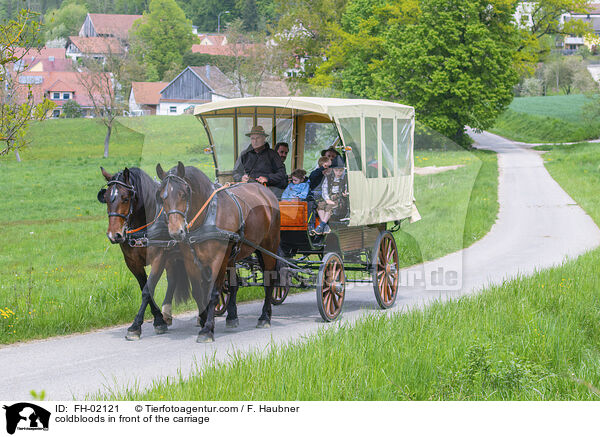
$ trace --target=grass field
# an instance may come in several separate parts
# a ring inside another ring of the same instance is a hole
[[[559,96],[531,97],[515,98],[506,112],[499,117],[491,131],[513,140],[533,143],[540,142],[572,142],[593,139],[600,137],[600,120],[591,121],[587,119],[583,110],[585,104],[591,102],[589,98],[584,95],[563,95]]]
[[[24,162],[16,163],[13,158],[0,161],[0,184],[3,188],[0,200],[3,207],[0,211],[0,309],[0,344],[86,331],[96,328],[131,322],[139,306],[140,294],[137,282],[125,267],[119,246],[109,244],[105,235],[107,223],[105,206],[97,202],[96,193],[105,182],[100,172],[100,165],[112,173],[126,166],[140,166],[151,175],[155,175],[155,165],[159,161],[166,170],[180,159],[210,173],[213,166],[200,147],[207,142],[198,122],[191,116],[176,117],[142,117],[122,120],[111,141],[110,158],[102,159],[105,128],[91,120],[51,120],[32,126],[31,147],[20,152]],[[397,236],[405,250],[402,261],[406,265],[437,257],[459,249],[484,235],[494,222],[497,210],[496,192],[497,174],[495,154],[457,150],[443,152],[419,151],[416,158],[417,166],[459,164],[466,166],[455,171],[416,178],[415,193],[423,220],[400,231]],[[256,289],[242,289],[239,300],[260,298],[263,292]],[[157,288],[156,301],[162,302],[166,286],[164,278]],[[192,303],[175,309],[179,311],[194,309]]]
[[[600,310],[598,266],[600,262],[600,250],[595,250],[563,265],[493,287],[477,295],[389,317],[372,316],[352,327],[344,325],[280,349],[233,359],[227,364],[215,363],[197,375],[156,384],[152,389],[143,392],[126,389],[110,398],[133,400],[473,400],[598,400],[600,396]],[[600,190],[600,144],[591,144],[561,148],[555,147],[545,156],[550,173],[596,221],[600,224],[600,205],[596,197]]]

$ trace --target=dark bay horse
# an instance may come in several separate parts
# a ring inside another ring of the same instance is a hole
[[[280,215],[278,202],[275,196],[269,189],[258,183],[247,183],[216,189],[206,175],[195,167],[186,167],[181,162],[167,173],[157,164],[157,175],[162,181],[158,195],[168,219],[168,230],[171,237],[180,242],[186,269],[192,283],[200,284],[208,307],[201,317],[204,323],[197,337],[198,342],[214,342],[214,309],[223,286],[228,268],[234,271],[235,262],[256,252],[263,272],[265,291],[265,299],[257,328],[270,327],[271,315],[271,299],[277,275],[277,260],[255,249],[259,246],[273,253],[277,253],[280,237]],[[228,323],[233,318],[228,309]],[[235,302],[235,296],[231,296],[229,300]]]
[[[107,203],[108,221],[107,237],[111,243],[120,245],[126,265],[138,281],[142,294],[142,304],[133,324],[128,328],[126,338],[130,340],[136,340],[140,338],[145,309],[149,304],[154,318],[154,329],[157,334],[165,333],[172,320],[171,309],[173,296],[177,302],[185,302],[189,297],[189,283],[183,259],[176,248],[168,249],[161,247],[131,247],[133,236],[145,235],[150,224],[152,224],[158,212],[156,195],[159,185],[152,178],[139,168],[127,168],[112,175],[101,167],[102,174],[106,180],[108,188],[101,189],[98,193],[98,200],[102,203]],[[157,282],[166,267],[168,284],[161,313],[153,299],[154,287],[147,289],[148,278],[144,266],[154,263],[154,268],[149,275]]]

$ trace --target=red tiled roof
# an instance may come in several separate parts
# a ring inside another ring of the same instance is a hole
[[[132,82],[132,91],[134,95],[135,101],[139,104],[158,105],[160,98],[160,91],[165,88],[169,84],[166,82]]]
[[[47,59],[52,56],[56,59],[62,58],[63,60],[66,56],[66,48],[51,48],[43,47],[40,49],[30,49],[24,59],[28,62],[34,59]],[[15,49],[15,56],[21,56],[26,49],[19,47]]]
[[[73,62],[70,58],[62,59],[58,58],[53,61],[46,59],[37,60],[31,63],[28,63],[28,69],[38,66],[41,62],[42,71],[46,72],[57,71],[73,71]]]
[[[192,47],[192,53],[199,53],[212,55],[227,56],[249,56],[248,52],[252,48],[252,44],[242,45],[236,47],[230,44],[217,46],[213,45],[209,45],[193,44]],[[233,49],[237,49],[234,51]]]
[[[142,15],[105,14],[94,14],[90,13],[89,16],[94,26],[95,31],[99,35],[111,35],[120,38],[125,39],[128,37],[128,33],[132,26],[135,20],[142,18]]]
[[[124,49],[118,39],[113,37],[89,37],[71,36],[67,39],[78,48],[81,53],[94,54],[120,54],[124,52]]]

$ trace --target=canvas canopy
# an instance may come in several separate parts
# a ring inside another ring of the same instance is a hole
[[[358,99],[317,98],[311,97],[252,97],[218,101],[196,106],[194,113],[203,123],[218,159],[217,176],[231,170],[236,159],[249,143],[245,134],[255,125],[262,125],[269,134],[271,145],[283,140],[291,146],[291,167],[311,170],[315,166],[319,151],[334,145],[345,157],[350,197],[350,226],[376,224],[408,218],[412,221],[420,219],[413,197],[413,167],[414,108],[390,102]]]

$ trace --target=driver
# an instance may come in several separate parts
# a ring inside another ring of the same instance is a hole
[[[266,141],[267,135],[262,126],[254,126],[246,136],[250,137],[251,143],[249,147],[243,151],[236,162],[233,172],[235,182],[247,182],[250,180],[255,180],[260,183],[266,184],[279,197],[282,191],[287,186],[287,179],[285,167],[279,155],[272,149]]]

